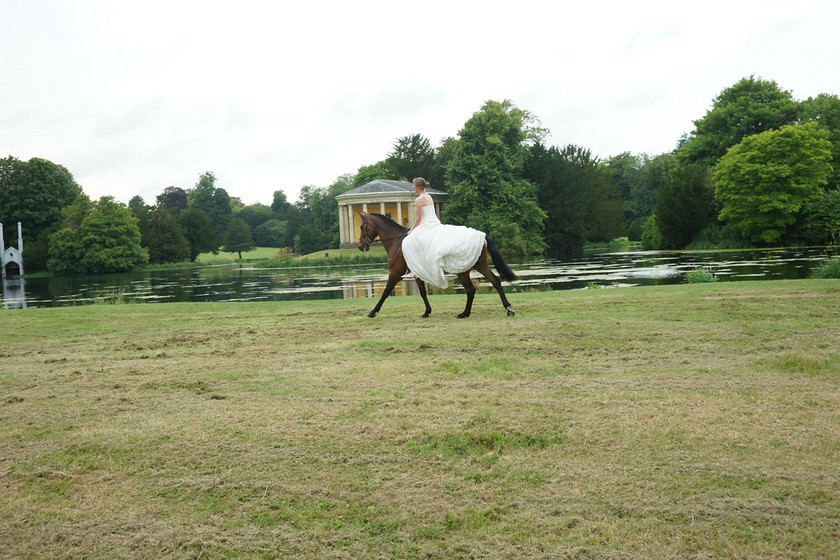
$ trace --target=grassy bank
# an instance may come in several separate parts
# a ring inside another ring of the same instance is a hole
[[[363,253],[356,248],[352,249],[331,249],[319,251],[304,255],[292,255],[277,248],[269,247],[258,247],[251,251],[243,252],[241,260],[237,253],[203,253],[198,256],[195,262],[180,262],[149,265],[147,270],[162,270],[238,264],[266,268],[295,268],[341,266],[376,263],[385,263],[387,259],[384,249],[380,247],[373,247],[370,251]]]
[[[470,320],[455,320],[464,300],[458,295],[432,296],[434,314],[424,321],[419,297],[390,299],[377,319],[365,318],[374,300],[277,303],[113,305],[0,311],[0,558],[835,558],[840,554],[840,284],[832,280],[744,282],[520,294],[512,296],[516,317],[506,318],[495,295],[479,295]]]

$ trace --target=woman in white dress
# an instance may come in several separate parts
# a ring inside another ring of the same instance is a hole
[[[445,288],[449,285],[445,277],[445,272],[456,274],[467,271],[476,263],[485,244],[485,234],[470,227],[442,224],[436,215],[433,200],[426,190],[430,185],[425,179],[419,177],[413,180],[414,189],[418,196],[415,201],[416,211],[416,219],[402,243],[402,251],[411,274],[439,288]]]

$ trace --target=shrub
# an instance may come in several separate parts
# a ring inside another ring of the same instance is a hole
[[[691,242],[686,247],[687,250],[735,249],[749,248],[753,245],[747,240],[743,239],[736,227],[731,224],[722,225],[715,223],[709,225],[699,232]]]
[[[642,234],[641,239],[643,248],[647,250],[659,250],[665,248],[664,239],[657,223],[656,217],[652,215],[644,224],[642,228]]]
[[[698,267],[688,273],[686,279],[688,283],[710,283],[719,281],[719,278],[706,267]]]
[[[840,258],[833,258],[819,264],[815,269],[811,271],[811,277],[821,279],[840,279]]]

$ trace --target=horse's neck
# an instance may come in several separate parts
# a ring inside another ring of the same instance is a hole
[[[382,220],[377,220],[377,230],[379,234],[379,238],[386,250],[394,243],[400,244],[408,230],[398,225],[388,223]]]

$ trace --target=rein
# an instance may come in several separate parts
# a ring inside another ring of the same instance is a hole
[[[385,238],[379,237],[379,240],[382,241],[396,239],[405,237],[409,234],[407,233],[405,234],[399,235],[391,237]]]

